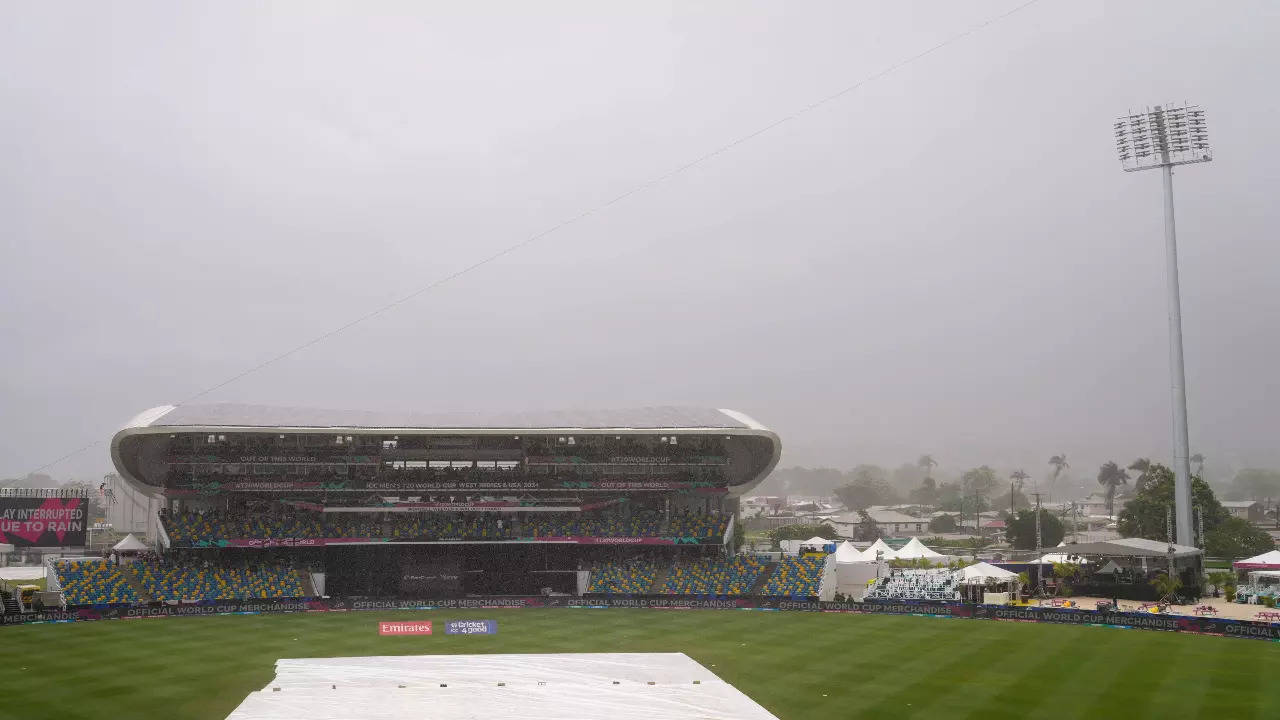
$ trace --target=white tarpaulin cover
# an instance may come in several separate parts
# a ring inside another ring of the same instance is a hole
[[[831,543],[832,541],[819,536],[814,536],[803,543],[806,545],[813,545],[821,547]]]
[[[1017,574],[984,562],[979,562],[962,569],[960,573],[960,583],[965,584],[985,584],[990,581],[995,582],[1006,582],[1017,578]]]
[[[865,562],[862,553],[855,548],[849,541],[845,541],[837,546],[835,555],[837,563],[844,563]]]
[[[943,558],[944,556],[928,548],[916,537],[912,537],[908,543],[895,553],[894,557],[897,559],[912,559],[921,558],[936,559]]]
[[[0,580],[12,581],[23,580],[33,580],[46,577],[46,568],[42,566],[14,566],[12,567],[0,567]]]
[[[608,718],[612,720],[777,720],[775,716],[683,653],[603,653],[599,654],[535,654],[451,655],[283,659],[276,662],[276,678],[261,690],[251,693],[227,720],[404,720],[412,717],[439,720],[577,720],[584,718]]]
[[[869,548],[862,553],[864,561],[877,561],[877,551],[883,552],[881,558],[885,560],[895,559],[895,552],[890,546],[881,539],[878,538]]]

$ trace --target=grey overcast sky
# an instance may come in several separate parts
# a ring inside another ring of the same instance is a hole
[[[952,469],[982,463],[1044,470],[1048,454],[1066,452],[1075,465],[1170,454],[1164,260],[1159,175],[1120,172],[1110,122],[1130,108],[1184,99],[1206,107],[1216,159],[1176,173],[1193,448],[1224,469],[1280,463],[1278,138],[1280,3],[1044,0],[483,268],[203,399],[385,410],[543,409],[678,404],[739,408],[783,435],[786,465],[896,464],[928,451]],[[580,212],[1021,4],[1021,0],[766,3],[724,2],[5,3],[0,21],[0,477],[17,476],[113,431],[139,410],[180,400]],[[104,443],[51,468],[55,478],[91,478],[111,468]]]

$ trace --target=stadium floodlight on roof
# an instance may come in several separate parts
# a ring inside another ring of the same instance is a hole
[[[1212,157],[1204,111],[1197,106],[1179,106],[1156,106],[1148,110],[1119,117],[1114,124],[1117,153],[1124,170],[1128,172],[1211,161]]]
[[[1175,485],[1175,525],[1177,542],[1192,546],[1191,495],[1188,428],[1175,219],[1173,196],[1172,171],[1173,166],[1212,161],[1204,110],[1186,104],[1159,106],[1118,118],[1114,124],[1117,153],[1123,169],[1127,172],[1160,168],[1163,175],[1168,303]]]

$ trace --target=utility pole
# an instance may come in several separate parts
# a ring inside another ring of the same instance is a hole
[[[1044,588],[1043,565],[1040,561],[1042,551],[1041,506],[1041,493],[1035,492],[1034,494],[1036,502],[1035,507],[1035,538],[1038,593],[1043,594]]]
[[[1177,540],[1185,544],[1192,544],[1191,485],[1185,378],[1172,173],[1173,166],[1212,161],[1204,112],[1196,106],[1156,106],[1149,110],[1121,117],[1114,124],[1117,152],[1125,172],[1159,168],[1162,175],[1164,195],[1164,218],[1166,249],[1170,367],[1170,386],[1173,411],[1173,467],[1175,474],[1174,492]]]

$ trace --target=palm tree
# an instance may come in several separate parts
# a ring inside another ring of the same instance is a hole
[[[1051,456],[1048,462],[1054,468],[1052,476],[1052,480],[1055,481],[1065,469],[1070,467],[1065,454],[1065,453]]]
[[[1152,463],[1149,458],[1137,458],[1129,465],[1127,469],[1137,472],[1138,475],[1134,483],[1134,488],[1135,492],[1141,492],[1149,480]]]
[[[1010,507],[1011,513],[1010,518],[1014,517],[1012,514],[1016,509],[1016,495],[1022,492],[1026,480],[1031,476],[1021,469],[1018,469],[1010,474],[1011,483],[1010,492]]]
[[[1214,597],[1219,597],[1221,593],[1226,592],[1228,587],[1235,585],[1236,578],[1234,572],[1227,570],[1221,570],[1208,573],[1207,578],[1208,582],[1214,586]]]
[[[927,478],[931,477],[931,472],[932,468],[937,466],[938,462],[929,454],[924,454],[919,457],[916,464],[925,472],[925,477]]]
[[[1155,589],[1160,598],[1160,602],[1166,604],[1171,604],[1174,596],[1182,586],[1180,579],[1176,577],[1171,577],[1166,573],[1162,573],[1149,582]]]
[[[1190,462],[1196,464],[1196,468],[1195,475],[1203,477],[1203,469],[1205,461],[1205,456],[1200,453],[1195,453],[1189,458]]]
[[[1127,483],[1129,475],[1113,461],[1109,461],[1100,468],[1097,479],[1100,484],[1106,487],[1106,494],[1108,515],[1114,518],[1114,498],[1118,487]]]

